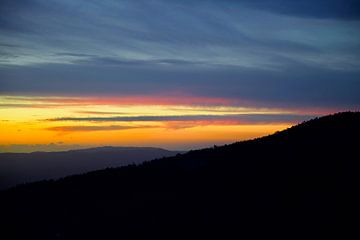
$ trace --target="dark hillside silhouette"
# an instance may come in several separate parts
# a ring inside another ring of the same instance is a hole
[[[169,151],[164,149],[148,147],[99,147],[86,149],[55,152],[43,152],[21,153],[0,153],[0,190],[19,184],[42,180],[55,179],[70,175],[79,174],[112,167],[119,167],[131,164],[139,164],[147,160],[151,160],[155,158],[172,156],[181,152],[175,151]]]
[[[360,112],[345,112],[312,120],[273,135],[257,139],[224,146],[194,151],[144,163],[139,166],[132,165],[125,167],[92,172],[55,181],[45,181],[26,185],[0,192],[1,223],[3,239],[183,239],[255,239],[259,238],[308,239],[321,239],[329,236],[346,239],[354,234],[359,226],[353,219],[357,219],[360,169],[359,155],[360,147]]]

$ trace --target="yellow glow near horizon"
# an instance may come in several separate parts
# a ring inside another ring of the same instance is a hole
[[[172,99],[129,99],[115,98],[117,99],[47,97],[0,96],[0,145],[23,144],[47,144],[57,142],[64,144],[92,145],[155,146],[173,149],[186,149],[225,143],[248,139],[270,134],[276,131],[284,129],[295,123],[290,121],[254,122],[233,120],[231,116],[250,115],[258,115],[260,119],[262,114],[278,116],[295,113],[289,110],[231,106],[221,105],[203,105],[197,104],[191,105]],[[164,116],[160,119],[147,119],[147,117]],[[59,118],[76,118],[68,120],[59,120]],[[138,119],[139,115],[146,119]],[[133,105],[131,101],[136,101]]]

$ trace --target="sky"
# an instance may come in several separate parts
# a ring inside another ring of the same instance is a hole
[[[360,2],[355,0],[304,0],[300,1],[280,0],[135,0],[1,0],[0,8],[0,152],[12,151],[23,152],[42,150],[51,151],[102,145],[125,146],[154,146],[172,149],[191,149],[226,143],[263,136],[315,117],[340,111],[360,110]]]

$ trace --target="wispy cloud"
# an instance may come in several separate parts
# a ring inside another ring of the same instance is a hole
[[[305,18],[333,19],[350,20],[356,20],[360,19],[360,3],[355,0],[319,0],[315,1],[309,0],[296,1],[280,0],[243,0],[238,2],[246,6],[271,12],[300,17]]]
[[[101,131],[112,131],[125,130],[141,128],[153,128],[153,126],[127,126],[115,125],[111,125],[109,126],[61,126],[51,127],[47,128],[47,130],[59,132],[82,132]]]
[[[119,112],[103,111],[78,111],[77,113],[83,114],[96,115],[116,115],[127,114],[129,113],[123,112]]]
[[[360,103],[359,91],[360,63],[360,33],[359,2],[354,0],[316,0],[290,1],[286,0],[202,1],[156,0],[152,1],[108,0],[99,2],[82,0],[46,1],[30,0],[22,1],[2,0],[0,7],[0,94],[57,95],[101,95],[110,96],[127,95],[158,96],[180,91],[191,96],[202,96],[205,103],[214,98],[225,99],[250,100],[264,105],[336,107],[343,109],[358,108]],[[178,96],[178,102],[187,102],[188,96]],[[138,104],[144,103],[135,99],[128,99]],[[202,104],[199,100],[193,104]]]
[[[170,121],[164,122],[164,123],[163,127],[167,129],[171,129],[173,130],[191,128],[195,127],[214,126],[234,126],[248,124],[253,124],[251,125],[265,123],[265,122],[253,122],[236,119],[218,119],[214,120],[198,120],[178,121]],[[282,122],[272,122],[273,124],[280,123]],[[271,122],[266,122],[266,124],[268,124]]]
[[[227,98],[211,97],[193,96],[184,94],[180,92],[175,92],[171,97],[169,92],[163,96],[132,95],[126,95],[113,97],[111,96],[83,97],[61,97],[51,96],[44,97],[22,96],[0,96],[0,100],[7,103],[0,103],[0,107],[36,107],[40,108],[47,107],[82,106],[107,105],[121,106],[122,105],[174,105],[203,106],[212,106],[216,105],[223,106],[234,104],[235,105],[238,100]],[[89,111],[88,113],[106,114],[110,112],[102,111]],[[86,111],[82,112],[86,113]]]
[[[331,68],[344,62],[349,63],[354,61],[346,58],[343,43],[351,43],[359,37],[358,25],[345,20],[359,20],[359,5],[352,0],[340,1],[335,0],[305,1],[300,2],[283,0],[267,1],[191,1],[168,1],[158,0],[150,2],[140,0],[141,8],[138,3],[129,0],[121,1],[109,0],[98,3],[81,0],[69,1],[38,1],[32,0],[15,2],[3,0],[1,10],[1,42],[8,51],[14,45],[24,45],[29,47],[12,53],[21,57],[6,58],[7,64],[18,65],[33,65],[51,63],[82,64],[94,63],[99,65],[122,66],[135,65],[145,67],[152,65],[195,66],[199,64],[211,66],[215,65],[233,66],[260,69],[282,69],[286,63],[272,61],[278,56],[286,56],[290,59],[305,62],[311,60],[318,65]],[[335,57],[332,64],[327,63],[329,54]],[[329,30],[335,31],[344,34],[328,34]],[[262,31],[255,30],[262,25]],[[292,40],[286,36],[296,36]],[[319,37],[310,38],[311,34]],[[292,29],[296,24],[297,30]]]
[[[262,123],[285,122],[298,122],[315,117],[311,115],[283,114],[224,114],[222,115],[175,115],[159,116],[155,115],[149,116],[125,116],[103,117],[65,117],[59,118],[47,119],[47,121],[58,122],[63,121],[86,122],[149,122],[158,121],[162,122],[177,121],[204,121],[227,120],[234,120],[239,122],[250,123]]]

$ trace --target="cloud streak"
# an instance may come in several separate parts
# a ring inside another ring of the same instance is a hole
[[[298,122],[315,117],[311,115],[285,114],[225,114],[223,115],[175,115],[159,116],[155,115],[149,116],[125,116],[103,117],[66,117],[49,119],[46,121],[57,122],[65,121],[84,122],[151,122],[158,121],[162,122],[179,121],[195,121],[228,120],[235,120],[239,122],[250,123],[263,123],[286,122]]]
[[[360,19],[360,3],[356,0],[319,0],[315,1],[309,0],[296,1],[280,0],[241,0],[240,4],[257,9],[293,16],[296,16],[306,18],[333,19],[352,20],[356,20]]]
[[[59,132],[83,132],[102,131],[113,131],[126,130],[144,128],[152,128],[152,126],[129,126],[115,125],[111,125],[109,126],[62,126],[50,127],[45,130],[47,130]]]
[[[123,112],[118,112],[102,111],[78,111],[77,113],[83,114],[96,115],[114,115],[127,114],[129,113]]]

